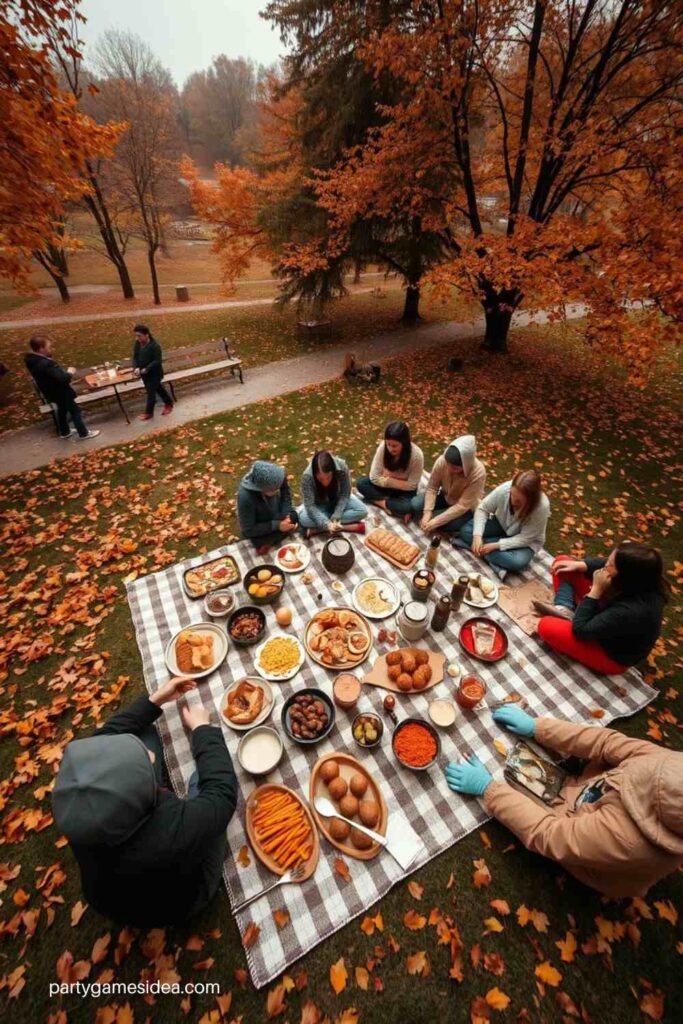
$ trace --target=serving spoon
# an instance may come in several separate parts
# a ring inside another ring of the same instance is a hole
[[[376,843],[384,847],[387,845],[387,838],[383,835],[374,831],[359,823],[343,816],[337,810],[331,801],[325,797],[319,796],[315,798],[314,805],[319,814],[326,818],[335,817],[347,823],[354,828],[368,836]]]

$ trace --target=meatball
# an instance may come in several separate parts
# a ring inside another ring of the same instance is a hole
[[[324,762],[320,769],[320,776],[325,783],[328,784],[335,778],[339,776],[339,767],[335,759]]]
[[[348,818],[353,818],[358,813],[359,805],[358,799],[353,794],[347,794],[339,801],[339,807],[341,814]]]
[[[368,779],[362,774],[358,772],[352,776],[350,783],[350,788],[351,792],[355,797],[360,798],[364,795],[368,787]]]
[[[412,653],[413,652],[403,653],[401,660],[401,666],[404,673],[411,673],[415,671],[417,665],[415,657]]]
[[[360,801],[359,810],[359,816],[361,821],[366,827],[374,829],[377,824],[379,817],[379,809],[377,803],[371,799]]]
[[[351,830],[350,838],[352,843],[357,849],[362,851],[370,849],[373,845],[373,840],[369,837],[359,830],[355,828]]]
[[[396,682],[402,671],[400,663],[399,665],[391,665],[388,669],[388,677],[391,681]]]
[[[427,666],[419,666],[416,670],[413,676],[413,685],[416,690],[422,690],[429,684],[429,676],[426,671]]]
[[[416,650],[414,653],[415,661],[418,666],[425,665],[429,662],[429,655],[427,651],[421,650]]]
[[[329,829],[330,834],[335,841],[339,842],[343,842],[349,837],[351,830],[351,826],[345,821],[335,818],[330,822]]]
[[[347,782],[341,777],[336,777],[330,782],[328,787],[331,798],[336,801],[339,801],[347,794],[348,788]]]
[[[401,663],[401,651],[392,651],[387,654],[386,659],[386,663],[388,666],[397,665]]]
[[[397,685],[401,691],[407,692],[411,690],[413,685],[413,681],[412,676],[404,672],[401,673],[396,681]]]

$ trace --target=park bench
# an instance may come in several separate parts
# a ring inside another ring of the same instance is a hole
[[[233,352],[227,337],[194,345],[165,351],[163,358],[165,372],[164,383],[168,385],[175,401],[176,395],[174,385],[184,380],[229,369],[233,378],[239,377],[240,383],[244,383],[241,359]],[[91,388],[83,382],[86,376],[93,373],[92,369],[78,370],[72,381],[72,385],[77,392],[76,403],[81,407],[104,399],[115,398],[127,420],[130,421],[121,397],[131,392],[145,390],[141,379],[105,384],[101,387]],[[45,399],[33,382],[40,404],[40,412],[44,415],[51,415],[57,431],[56,407]],[[122,370],[131,369],[132,358],[117,361],[116,365]]]

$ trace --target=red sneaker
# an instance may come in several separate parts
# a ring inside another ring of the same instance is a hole
[[[163,416],[170,414],[173,410],[173,405],[166,405],[163,410],[162,413]]]
[[[366,525],[364,521],[360,521],[357,525],[357,532],[360,534],[365,534],[366,530]]]
[[[143,421],[147,421],[152,419],[154,415],[145,413],[138,416],[138,420]]]

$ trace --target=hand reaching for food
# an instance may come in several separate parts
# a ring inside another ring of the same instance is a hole
[[[447,784],[452,791],[460,793],[479,797],[483,796],[493,777],[474,753],[465,762],[459,763],[453,762],[449,763],[445,770]]]
[[[165,683],[150,697],[150,701],[158,706],[160,706],[166,703],[179,700],[183,695],[191,690],[196,689],[196,681],[184,677],[173,677]]]
[[[210,725],[210,717],[208,711],[199,705],[188,706],[186,705],[181,708],[181,717],[184,725],[188,730],[192,731],[202,725]]]

